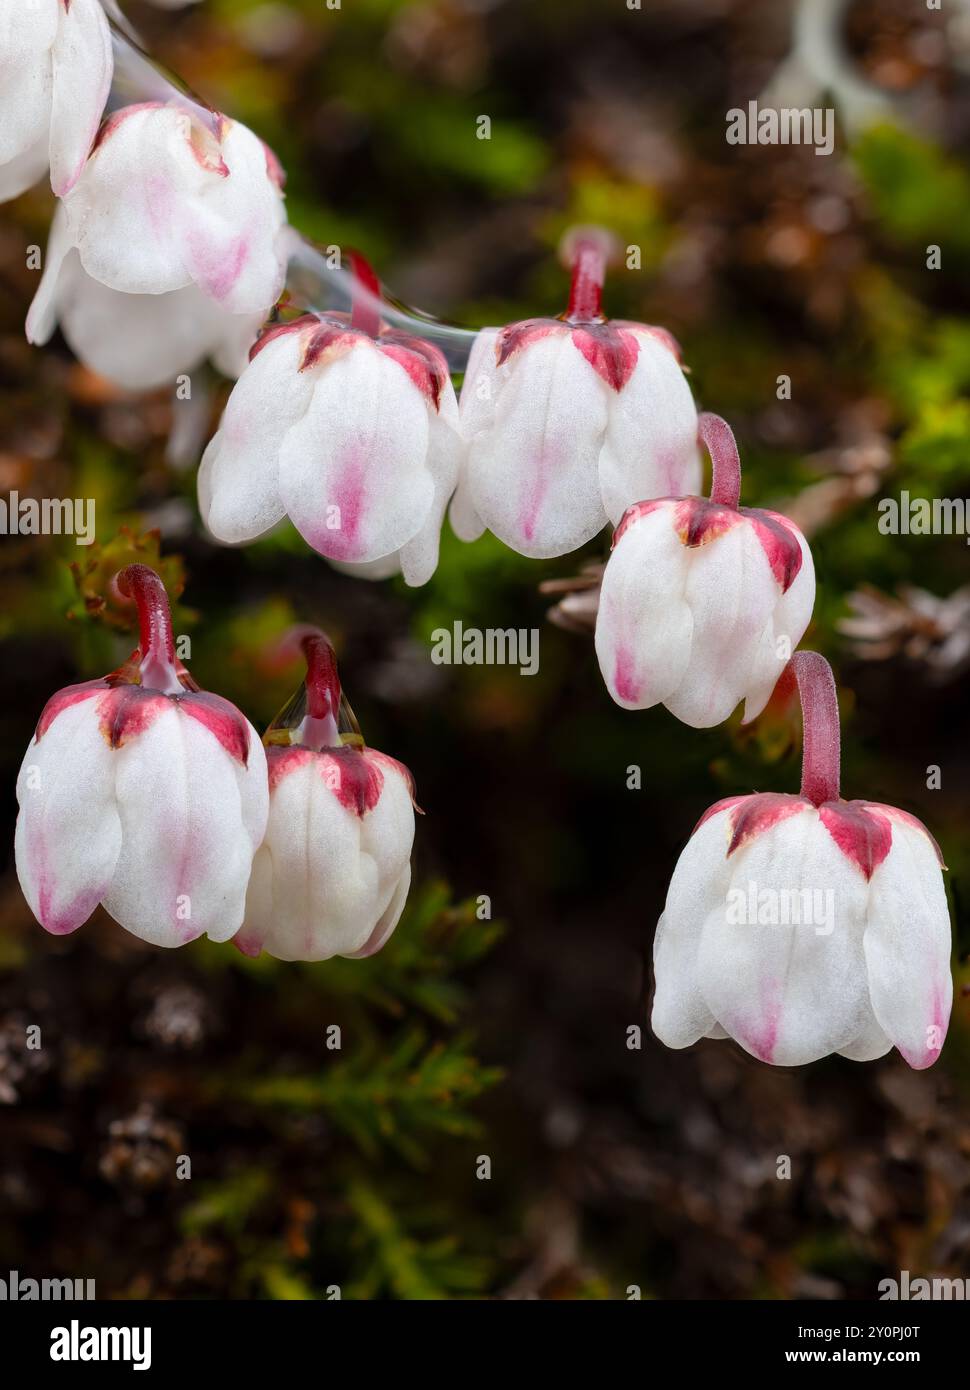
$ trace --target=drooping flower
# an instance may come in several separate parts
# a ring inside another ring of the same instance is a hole
[[[778,513],[739,507],[740,465],[732,431],[721,418],[706,413],[699,418],[699,432],[714,461],[711,500],[694,496],[655,499],[634,504],[620,522],[602,580],[595,641],[601,671],[614,701],[629,709],[645,709],[662,702],[677,718],[694,727],[709,727],[724,721],[743,698],[747,722],[763,710],[778,678],[801,639],[811,617],[815,595],[814,567],[808,544],[796,525]]]
[[[13,198],[38,181],[49,167],[53,190],[59,197],[68,192],[77,180],[100,124],[111,82],[113,68],[110,29],[99,0],[0,0],[0,201]]]
[[[354,256],[355,294],[352,314],[307,315],[269,330],[254,347],[250,362],[231,394],[219,429],[206,451],[199,471],[199,503],[204,522],[215,537],[231,544],[252,540],[288,515],[309,545],[325,557],[347,564],[398,563],[408,584],[424,584],[436,569],[442,517],[457,480],[462,450],[456,400],[444,357],[436,347],[418,338],[382,326],[378,309],[379,284],[362,258]]]
[[[177,946],[204,934],[221,942],[240,927],[253,855],[264,834],[268,809],[266,762],[260,738],[234,704],[199,688],[175,656],[168,602],[159,576],[145,565],[128,566],[116,579],[120,592],[135,599],[140,621],[140,646],[123,666],[105,678],[65,688],[48,700],[24,759],[17,783],[16,867],[22,888],[34,915],[49,932],[62,936],[79,928],[99,903],[130,933],[159,946]]]
[[[87,274],[71,241],[63,204],[58,206],[52,223],[44,272],[26,321],[27,339],[36,345],[48,342],[58,324],[74,353],[87,367],[127,390],[151,390],[174,383],[180,374],[191,372],[208,358],[228,377],[238,377],[265,317],[262,311],[252,314],[232,314],[194,284],[159,294],[129,294],[110,288]]]
[[[895,1045],[912,1068],[925,1069],[937,1059],[946,1033],[951,1006],[950,925],[938,846],[920,820],[894,806],[840,798],[838,709],[831,669],[817,652],[800,652],[792,659],[803,709],[804,745],[801,795],[756,794],[719,801],[705,813],[678,861],[654,942],[655,992],[651,1027],[665,1045],[682,1049],[703,1037],[736,1039],[751,1055],[777,1065],[801,1065],[836,1052],[858,1062],[881,1057]]]
[[[281,168],[272,153],[246,126],[188,100],[151,101],[120,108],[103,125],[78,180],[63,201],[66,229],[56,249],[63,255],[74,246],[84,272],[110,289],[130,294],[157,295],[194,286],[229,314],[267,314],[281,293],[285,271],[285,248],[280,233],[285,221]]]
[[[320,961],[334,956],[365,957],[378,951],[390,937],[402,913],[411,879],[410,857],[414,834],[413,785],[409,771],[393,759],[366,746],[341,691],[333,649],[327,639],[314,628],[297,632],[307,663],[307,681],[266,734],[270,790],[270,810],[266,838],[254,861],[243,926],[234,943],[246,954],[258,955],[261,949],[282,960]]]
[[[451,510],[451,523],[459,537],[473,541],[487,528],[520,554],[541,559],[566,554],[595,536],[610,520],[615,526],[629,506],[644,498],[695,493],[701,481],[696,409],[680,365],[678,345],[665,329],[605,318],[600,305],[609,242],[597,228],[577,232],[566,245],[573,266],[569,308],[561,318],[540,318],[480,331],[469,359],[460,400],[462,429],[468,444],[467,460]]]

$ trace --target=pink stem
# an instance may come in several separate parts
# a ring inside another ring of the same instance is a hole
[[[306,745],[317,749],[341,744],[337,719],[340,706],[341,691],[334,649],[324,634],[312,628],[302,637],[300,645],[307,662],[306,688],[308,713],[303,728],[303,738]]]
[[[798,651],[792,658],[790,664],[797,680],[803,720],[803,752],[801,794],[817,806],[840,798],[840,727],[836,688],[831,667],[824,657],[814,651]]]
[[[566,317],[570,322],[586,322],[602,319],[602,293],[606,271],[606,250],[603,240],[592,237],[585,237],[578,240],[573,248],[571,285]]]
[[[741,472],[739,455],[733,431],[724,419],[712,413],[706,412],[698,415],[698,435],[712,458],[712,484],[710,500],[715,503],[737,508],[740,500]]]
[[[351,251],[348,256],[354,281],[352,296],[351,326],[373,338],[377,338],[381,331],[380,309],[381,291],[380,283],[371,265],[359,252]]]
[[[139,615],[142,685],[169,694],[182,692],[185,688],[177,675],[170,609],[166,591],[158,574],[148,566],[141,564],[131,564],[116,575],[117,586],[121,594],[135,601]]]

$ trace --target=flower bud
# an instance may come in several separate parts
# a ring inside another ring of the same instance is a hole
[[[359,256],[353,314],[307,315],[268,331],[254,347],[249,364],[231,393],[220,428],[206,450],[199,472],[199,503],[204,521],[214,536],[230,544],[252,540],[288,515],[308,544],[325,557],[350,566],[387,560],[387,572],[400,567],[408,584],[424,584],[436,569],[442,516],[456,483],[462,450],[457,405],[446,362],[437,348],[418,338],[382,327],[377,313],[377,282]]]
[[[951,935],[939,848],[920,820],[895,807],[867,801],[843,801],[839,794],[839,731],[835,687],[828,664],[815,652],[800,652],[792,660],[802,699],[805,736],[801,795],[759,794],[727,798],[706,811],[678,861],[654,942],[655,993],[651,1025],[662,1042],[673,1048],[687,1047],[702,1037],[734,1039],[753,1056],[778,1065],[802,1065],[835,1052],[859,1062],[883,1056],[894,1044],[912,1068],[924,1069],[937,1059],[946,1034],[952,998],[949,962]]]
[[[341,690],[332,646],[322,634],[312,629],[301,633],[308,669],[305,685],[266,734],[271,806],[265,840],[254,860],[243,928],[234,942],[245,954],[258,955],[261,949],[282,960],[320,961],[336,955],[361,957],[376,953],[391,935],[403,910],[411,879],[410,857],[414,834],[413,782],[407,769],[390,757],[366,747]]]
[[[253,854],[265,831],[268,803],[265,754],[257,734],[236,707],[219,696],[200,690],[175,657],[167,599],[158,575],[144,565],[131,565],[118,575],[118,588],[138,603],[141,644],[127,663],[109,676],[64,689],[48,700],[22,765],[17,786],[16,866],[22,889],[35,916],[49,932],[62,936],[79,928],[99,903],[129,932],[158,946],[177,946],[204,934],[221,942],[240,927]]]
[[[474,541],[486,528],[522,555],[544,558],[567,554],[595,536],[610,519],[615,526],[628,507],[641,499],[695,492],[700,484],[696,410],[678,359],[677,344],[664,329],[604,318],[600,303],[607,253],[602,234],[593,229],[574,237],[571,248],[573,274],[569,307],[561,319],[541,318],[481,331],[474,344],[463,383],[460,404],[462,429],[468,445],[466,465],[451,510],[452,526],[461,538]]]
[[[134,104],[115,111],[104,124],[80,176],[64,202],[68,245],[74,245],[86,273],[111,289],[130,294],[161,294],[193,285],[229,313],[266,315],[281,293],[286,261],[279,232],[285,221],[280,168],[271,152],[248,128],[215,112],[182,100]]]
[[[616,532],[602,581],[595,640],[601,670],[613,700],[628,709],[646,709],[661,702],[685,724],[702,729],[726,720],[742,698],[746,722],[760,713],[810,620],[815,598],[814,568],[808,544],[795,524],[771,511],[739,507],[740,467],[731,430],[718,416],[700,416],[701,433],[715,460],[712,497],[671,497],[638,503],[627,512]]]

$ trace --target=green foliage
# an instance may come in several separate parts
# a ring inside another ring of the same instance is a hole
[[[970,253],[970,225],[965,214],[970,202],[970,175],[936,146],[894,125],[880,124],[863,133],[852,150],[855,163],[866,186],[876,214],[890,235],[906,243],[939,244],[942,236],[946,245],[964,255]]]

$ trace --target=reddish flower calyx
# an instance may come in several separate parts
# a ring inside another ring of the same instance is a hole
[[[719,538],[743,521],[752,524],[773,574],[783,593],[787,592],[802,568],[803,554],[793,523],[783,516],[765,509],[739,507],[741,472],[739,455],[733,433],[725,420],[709,412],[698,416],[698,437],[708,450],[712,460],[712,488],[710,497],[656,498],[636,503],[626,511],[614,533],[612,544],[614,548],[629,528],[658,509],[672,504],[674,508],[673,524],[684,545],[690,548],[705,545]]]
[[[442,393],[450,379],[449,368],[442,352],[429,342],[406,332],[386,327],[380,317],[381,286],[369,262],[356,251],[348,253],[353,277],[351,312],[308,313],[284,323],[279,323],[260,334],[248,353],[251,362],[271,341],[293,332],[303,335],[300,372],[323,368],[363,342],[368,343],[402,367],[412,382],[438,412]]]
[[[818,652],[797,652],[786,669],[794,675],[802,707],[804,734],[801,794],[761,793],[724,799],[706,810],[694,830],[718,814],[728,810],[729,837],[726,852],[728,858],[756,837],[794,815],[814,811],[836,845],[869,881],[891,850],[893,823],[903,824],[922,833],[931,843],[941,866],[943,857],[933,836],[917,818],[897,808],[863,800],[844,801],[840,797],[840,730],[835,682],[829,664]]]
[[[173,703],[187,716],[204,725],[230,755],[245,766],[248,762],[249,726],[243,715],[230,701],[200,688],[175,656],[170,612],[165,588],[156,572],[143,564],[132,564],[118,574],[115,581],[121,595],[134,599],[139,612],[140,645],[123,665],[106,677],[63,688],[46,703],[34,732],[39,742],[57,716],[67,708],[87,700],[96,700],[96,712],[102,736],[111,748],[118,749],[151,726],[157,717]]]
[[[328,638],[317,627],[299,626],[289,633],[279,648],[284,655],[298,645],[307,662],[305,682],[273,722],[265,735],[271,792],[290,773],[311,764],[345,809],[361,818],[376,807],[384,785],[383,767],[392,768],[405,779],[413,799],[414,785],[410,772],[401,763],[365,745],[356,718],[341,689],[334,650]]]

